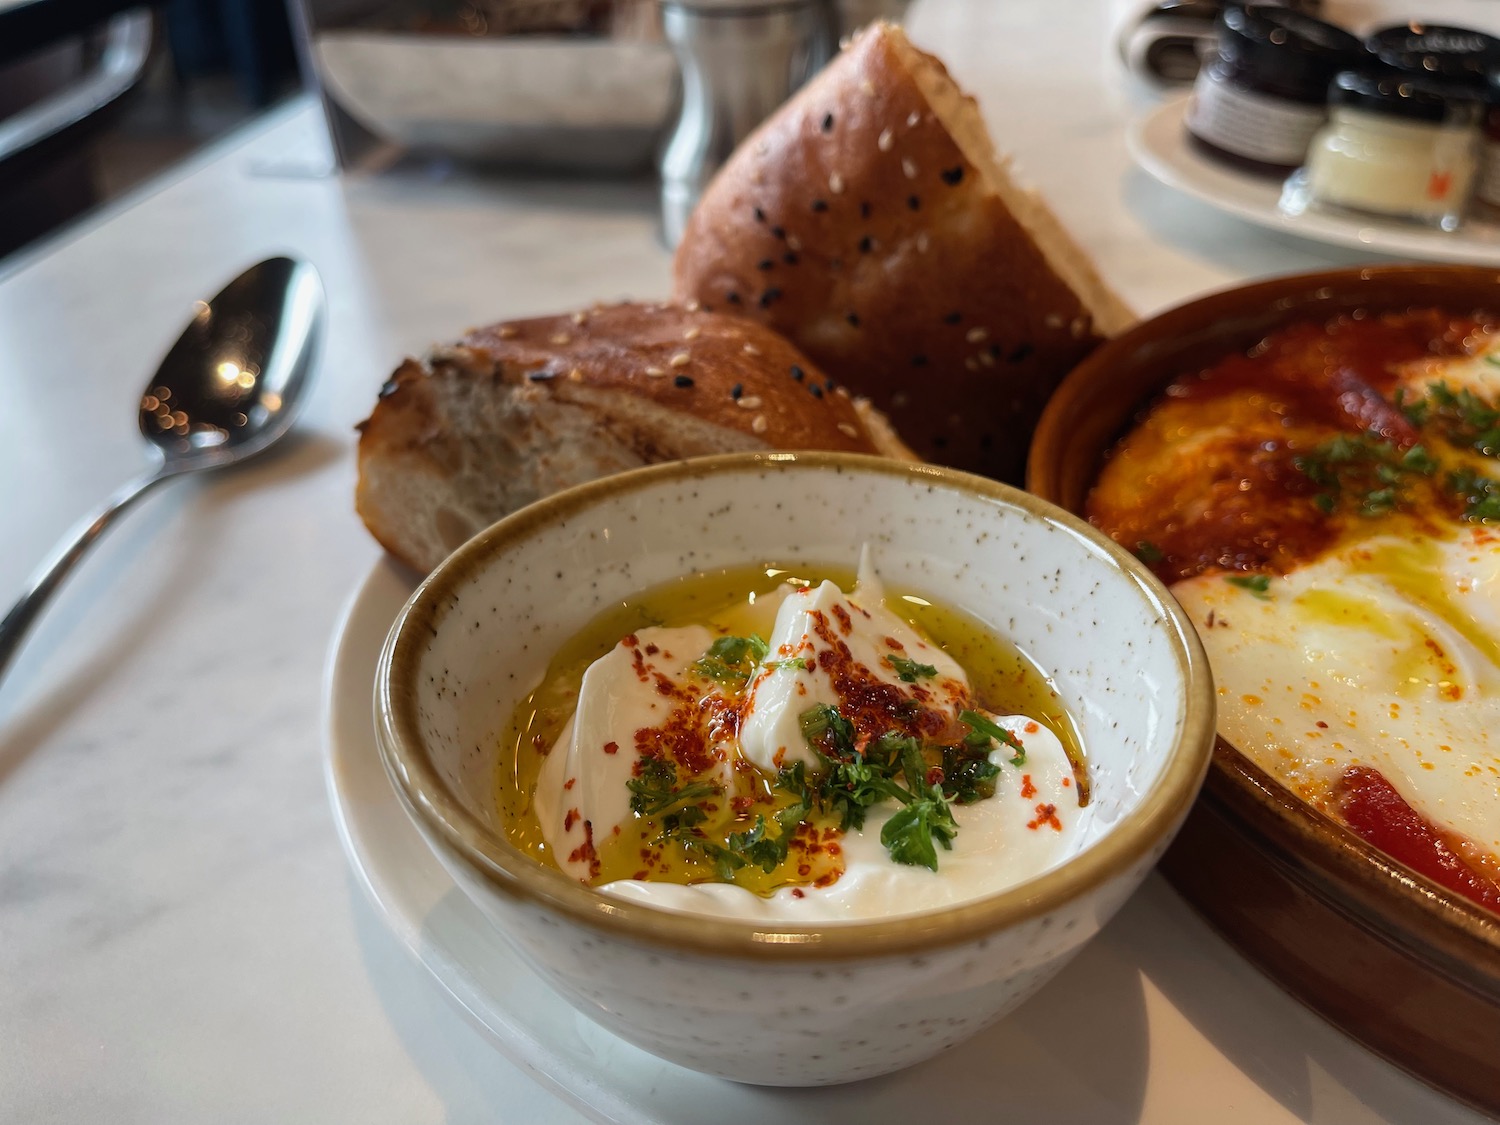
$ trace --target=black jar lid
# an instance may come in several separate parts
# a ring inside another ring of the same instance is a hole
[[[1483,90],[1490,74],[1500,68],[1500,39],[1486,33],[1464,28],[1432,25],[1413,21],[1376,32],[1367,39],[1366,46],[1384,64],[1401,72],[1464,85]]]
[[[1481,93],[1470,87],[1435,82],[1409,74],[1388,70],[1366,70],[1344,70],[1335,77],[1328,91],[1328,104],[1365,110],[1376,114],[1410,120],[1458,126],[1475,124],[1480,120],[1483,104]]]
[[[1261,85],[1312,101],[1321,101],[1331,79],[1339,70],[1356,65],[1366,52],[1357,37],[1331,24],[1283,6],[1266,4],[1229,4],[1224,10],[1218,25],[1218,51],[1225,62],[1239,69],[1252,86]]]

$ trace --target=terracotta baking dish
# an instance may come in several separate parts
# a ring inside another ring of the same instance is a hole
[[[1292,994],[1384,1058],[1491,1115],[1500,1113],[1500,917],[1423,879],[1304,803],[1220,738],[1204,792],[1162,866],[1169,879],[1236,948]],[[1152,318],[1099,348],[1063,382],[1043,413],[1030,452],[1027,480],[1030,491],[1079,513],[1108,451],[1145,406],[1175,378],[1255,343],[1270,331],[1298,319],[1324,319],[1359,308],[1379,312],[1426,306],[1462,312],[1500,309],[1500,271],[1483,267],[1377,266],[1279,278],[1207,296]]]

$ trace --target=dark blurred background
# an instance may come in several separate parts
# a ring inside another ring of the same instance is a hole
[[[301,84],[285,0],[173,0],[141,7],[141,0],[0,0],[0,261],[100,203],[120,195],[294,92]]]

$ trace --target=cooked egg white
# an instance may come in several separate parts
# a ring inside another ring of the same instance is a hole
[[[666,908],[723,916],[811,921],[869,918],[931,909],[995,892],[1047,870],[1079,846],[1080,810],[1071,762],[1056,735],[1024,716],[995,717],[1027,750],[1024,767],[1011,766],[1012,749],[1000,747],[991,757],[1000,768],[994,797],[952,809],[959,829],[951,851],[939,851],[939,870],[896,864],[880,840],[880,830],[897,807],[874,806],[862,828],[844,834],[845,870],[835,883],[824,886],[783,887],[768,897],[725,883],[680,884],[646,880],[619,880],[599,887],[605,893]],[[818,702],[838,703],[828,673],[815,665],[830,641],[819,634],[818,620],[840,623],[836,637],[871,674],[938,709],[953,710],[968,689],[964,672],[948,655],[925,640],[884,605],[882,589],[869,566],[862,566],[861,580],[848,596],[832,583],[801,590],[786,586],[772,597],[781,599],[765,665],[752,679],[750,700],[738,739],[712,748],[726,788],[740,756],[769,772],[797,761],[818,764],[800,728],[800,715]],[[534,808],[551,853],[565,872],[587,881],[591,846],[605,841],[633,816],[627,785],[637,761],[636,732],[665,722],[673,703],[656,688],[657,676],[682,685],[690,665],[707,651],[715,636],[708,628],[643,628],[590,666],[583,679],[576,711],[545,759],[534,796]],[[906,684],[884,656],[893,653],[936,668],[937,675]],[[813,659],[815,670],[784,661]]]
[[[1483,527],[1464,527],[1448,539],[1384,536],[1349,544],[1281,578],[1272,578],[1264,594],[1233,584],[1220,574],[1180,581],[1172,590],[1199,627],[1219,689],[1219,729],[1228,740],[1304,798],[1317,803],[1348,765],[1376,767],[1409,803],[1433,823],[1457,832],[1485,850],[1500,854],[1500,536]]]

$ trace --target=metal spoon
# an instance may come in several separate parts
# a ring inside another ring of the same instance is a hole
[[[141,399],[139,426],[151,449],[154,467],[115,493],[33,577],[30,587],[0,623],[0,678],[5,672],[35,619],[58,586],[113,520],[158,483],[193,471],[229,466],[263,451],[288,431],[305,397],[323,327],[325,301],[318,275],[309,263],[274,257],[247,269],[209,302],[198,302],[193,319],[163,360]]]

